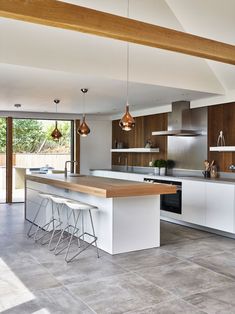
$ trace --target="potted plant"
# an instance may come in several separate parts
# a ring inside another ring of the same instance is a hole
[[[167,164],[166,160],[162,159],[160,159],[159,161],[158,159],[158,163],[159,173],[161,175],[165,175],[166,173],[166,168]]]
[[[165,175],[166,169],[166,164],[167,166],[166,160],[162,159],[158,159],[160,160],[155,160],[153,163],[153,167],[155,168],[154,170],[154,174],[159,175]]]
[[[176,163],[172,160],[167,160],[166,163],[167,174],[169,174],[168,171],[168,169],[170,169],[174,168],[175,164]],[[172,175],[172,172],[171,173]]]
[[[159,167],[158,166],[159,160],[154,160],[156,161],[153,161],[152,165],[154,168],[154,173],[155,175],[159,175]]]

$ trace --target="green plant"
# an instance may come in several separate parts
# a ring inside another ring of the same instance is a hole
[[[172,160],[167,160],[166,163],[166,167],[169,169],[174,168],[175,164],[176,163]]]
[[[162,159],[158,159],[160,160],[156,160],[153,162],[153,166],[159,168],[163,168],[167,166],[167,164],[166,160]]]
[[[168,165],[167,164],[166,160],[162,159],[160,159],[158,163],[158,167],[160,168],[164,168]]]
[[[154,160],[152,166],[156,168],[157,166],[158,168],[158,164],[159,160]]]

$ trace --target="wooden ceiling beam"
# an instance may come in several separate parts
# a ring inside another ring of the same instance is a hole
[[[143,45],[172,51],[203,58],[222,62],[235,65],[235,46],[182,32],[158,26],[127,18],[99,11],[54,0],[0,0],[0,16],[13,19],[29,22],[86,33],[120,40]]]

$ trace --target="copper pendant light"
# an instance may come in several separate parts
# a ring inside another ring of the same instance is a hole
[[[135,121],[134,119],[129,112],[129,105],[127,102],[126,107],[126,111],[124,115],[121,120],[120,119],[119,125],[122,129],[122,130],[126,131],[130,131],[135,125]]]
[[[88,91],[88,89],[86,88],[82,88],[81,91],[83,94],[83,114],[82,123],[80,125],[78,130],[77,131],[79,135],[85,137],[90,133],[90,129],[87,124],[85,120],[85,95]]]
[[[58,126],[57,119],[55,122],[55,127],[51,134],[52,139],[55,141],[59,141],[59,140],[62,136],[61,132],[59,131]],[[57,106],[60,101],[59,99],[55,99],[54,102],[56,106],[56,114],[57,112]]]
[[[131,115],[129,111],[129,105],[128,101],[129,95],[129,44],[127,41],[127,71],[126,90],[126,102],[125,113],[122,118],[119,122],[119,126],[125,131],[130,131],[135,125],[135,121],[133,117]],[[128,0],[128,4],[127,17],[129,17],[129,0]]]

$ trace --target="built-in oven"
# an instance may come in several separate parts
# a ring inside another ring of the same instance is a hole
[[[160,209],[166,211],[175,213],[180,214],[182,213],[182,182],[167,180],[162,179],[144,178],[144,181],[149,183],[156,184],[166,184],[175,185],[176,187],[176,193],[174,194],[161,194],[160,197]]]

